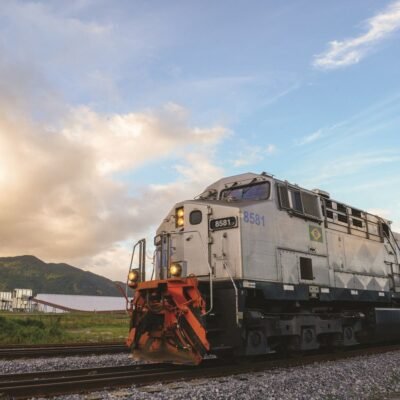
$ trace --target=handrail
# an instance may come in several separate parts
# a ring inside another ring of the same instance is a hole
[[[392,231],[390,227],[389,230],[392,236],[394,242],[400,253],[400,245],[395,236],[394,235],[393,231]]]
[[[126,285],[125,292],[125,298],[128,299],[128,292],[129,272],[131,271],[135,253],[137,246],[139,246],[139,278],[142,282],[145,278],[145,274],[146,254],[146,239],[144,238],[135,243],[133,246],[131,258],[128,272]],[[128,303],[127,301],[126,309],[128,310]]]
[[[170,251],[171,246],[170,233],[162,233],[161,235],[160,233],[161,240],[161,244],[160,265],[160,272],[159,270],[160,275],[159,278],[162,279],[167,278],[168,274],[168,267],[170,263]],[[164,272],[166,276],[164,278]]]
[[[387,232],[384,232],[384,236],[386,237],[391,248],[392,248],[393,254],[396,260],[396,263],[399,267],[399,259],[397,254],[397,250],[394,247],[390,239],[390,236],[385,233]],[[397,246],[398,246],[397,242],[394,237],[394,235],[393,234],[393,238]],[[389,232],[391,232],[392,233],[390,229]]]
[[[238,293],[238,289],[236,284],[235,283],[229,267],[228,266],[228,262],[224,262],[223,265],[224,269],[226,270],[233,285],[235,293],[235,307],[236,323],[239,327],[239,320],[238,316],[239,314]]]
[[[225,270],[226,270],[234,288],[235,294],[235,307],[236,323],[239,327],[239,316],[238,318],[239,312],[239,308],[238,299],[239,295],[237,286],[234,281],[233,276],[230,269],[228,265],[229,261],[227,260],[223,262],[223,266]],[[226,254],[225,251],[224,240],[227,236],[224,234],[221,239],[221,245],[222,255],[224,258]]]
[[[146,257],[146,239],[142,239],[141,242],[141,246],[140,246],[142,258],[141,258],[139,266],[140,272],[140,280],[143,281],[145,280],[145,275]]]
[[[396,262],[394,263],[399,267],[400,267],[399,260],[397,253],[397,250],[396,250],[391,242],[390,237],[390,232],[397,247],[400,249],[395,237],[394,236],[392,231],[389,226],[389,235],[388,235],[382,230],[385,237],[386,237],[389,244],[392,249]],[[400,275],[399,273],[393,272],[393,267],[391,267],[392,271],[393,288],[395,292],[396,290],[396,284],[395,275]]]
[[[139,243],[139,241],[133,245],[132,253],[131,258],[131,259],[128,271],[127,279],[125,287],[125,298],[128,299],[128,290],[129,274],[132,268],[133,258],[134,258],[135,250],[137,246]],[[126,310],[128,310],[128,301],[126,305]]]
[[[328,224],[334,225],[347,228],[347,233],[352,234],[352,231],[363,232],[368,240],[370,236],[378,238],[382,241],[383,240],[383,236],[380,231],[381,217],[375,215],[364,211],[358,210],[363,214],[360,216],[356,216],[349,212],[350,206],[344,205],[346,207],[346,211],[337,210],[331,207],[328,207],[327,202],[332,202],[339,203],[336,201],[331,199],[323,199],[324,210],[323,214],[325,227],[328,228]],[[337,215],[341,215],[347,217],[347,222],[340,222],[332,220],[328,220],[327,212],[329,211]],[[351,219],[356,220],[361,222],[365,225],[361,228],[351,224]],[[378,233],[371,233],[369,227],[376,226],[378,230]],[[374,217],[376,220],[374,221],[369,219],[368,216]],[[339,231],[335,229],[329,226],[329,229],[333,229]]]
[[[153,280],[155,274],[155,270],[156,256],[156,248],[153,252],[152,263],[153,266],[151,275],[150,280]]]

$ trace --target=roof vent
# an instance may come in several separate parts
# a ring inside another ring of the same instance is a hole
[[[329,199],[330,197],[330,193],[326,191],[318,189],[313,189],[313,192],[317,194],[322,197]]]
[[[270,177],[272,178],[274,175],[266,172],[264,171],[262,171],[260,175]]]

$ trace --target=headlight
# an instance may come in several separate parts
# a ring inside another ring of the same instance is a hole
[[[184,226],[184,207],[178,207],[175,212],[175,216],[176,228],[179,228]]]
[[[136,271],[131,271],[128,276],[128,279],[131,281],[137,281],[139,276],[138,272]]]
[[[184,224],[184,219],[185,218],[182,217],[178,218],[176,223],[178,227],[182,227]]]
[[[133,270],[129,272],[128,277],[128,286],[132,287],[136,287],[137,286],[137,282],[139,278],[139,273],[137,270]]]
[[[169,271],[170,275],[174,277],[178,277],[181,276],[182,272],[182,266],[178,263],[172,263],[170,266]]]

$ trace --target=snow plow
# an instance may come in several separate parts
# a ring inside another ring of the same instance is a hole
[[[184,278],[172,278],[161,280],[138,282],[135,288],[135,294],[131,304],[130,312],[131,316],[130,330],[127,342],[134,359],[155,362],[167,362],[178,364],[198,365],[210,348],[206,335],[206,330],[203,324],[202,319],[206,312],[206,306],[198,287],[198,281],[194,276]]]

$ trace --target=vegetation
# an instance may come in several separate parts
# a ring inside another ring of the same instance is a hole
[[[0,313],[0,345],[19,344],[34,344],[82,342],[96,342],[123,341],[127,336],[128,332],[129,320],[127,314],[72,313],[56,314],[38,313],[34,314],[20,313]]]
[[[106,278],[63,263],[59,264],[50,263],[46,263],[33,256],[19,256],[17,257],[0,257],[0,291],[10,291],[16,288],[28,288],[32,289],[34,294],[40,293],[63,294],[97,295],[110,296],[122,296],[114,282]]]
[[[75,313],[52,314],[46,313],[12,313],[2,312],[0,316],[0,345],[15,344],[35,344],[81,342],[123,341],[128,333],[129,320],[127,314]],[[0,291],[10,291],[16,288],[31,288],[35,296],[38,293],[69,294],[115,296],[122,296],[114,282],[98,275],[64,264],[56,264],[46,263],[33,256],[14,257],[0,258]]]

